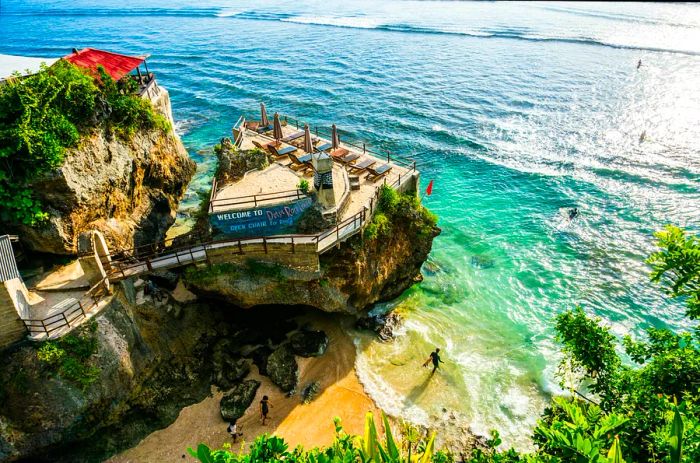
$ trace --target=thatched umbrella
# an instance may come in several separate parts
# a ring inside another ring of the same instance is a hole
[[[278,113],[274,113],[273,128],[273,136],[275,140],[279,142],[279,140],[284,137],[283,136],[282,128],[280,120]]]
[[[304,130],[305,131],[304,136],[304,143],[303,147],[304,151],[308,153],[313,153],[314,149],[311,137],[310,129],[308,125],[309,124],[306,124]]]
[[[339,136],[336,125],[334,123],[332,126],[332,142],[331,140],[332,145],[332,149],[336,149],[339,148],[340,144]]]
[[[266,112],[265,104],[261,102],[261,121],[260,123],[261,127],[268,127],[269,125],[269,121]]]

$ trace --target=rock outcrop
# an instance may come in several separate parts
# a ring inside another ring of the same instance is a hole
[[[252,311],[198,301],[179,304],[171,298],[158,303],[137,295],[136,286],[127,280],[115,285],[115,294],[109,303],[94,319],[59,340],[48,343],[24,342],[0,352],[0,447],[0,462],[17,460],[62,462],[99,461],[136,444],[148,434],[173,422],[183,407],[199,402],[210,394],[212,383],[228,394],[221,413],[228,419],[239,416],[254,399],[258,383],[246,379],[251,368],[250,359],[268,362],[279,383],[289,390],[296,386],[297,363],[288,338],[300,329],[294,318],[304,313],[303,308],[279,307],[260,307]]]
[[[325,332],[321,331],[310,330],[304,329],[291,335],[289,340],[292,351],[297,355],[303,357],[314,357],[323,355],[327,348],[329,340]]]
[[[48,222],[33,227],[18,225],[11,227],[21,238],[26,247],[35,251],[56,254],[69,255],[77,253],[77,238],[82,232],[97,229],[104,234],[111,249],[128,249],[137,245],[161,240],[175,219],[176,208],[195,170],[195,164],[189,157],[179,138],[171,131],[167,133],[158,129],[138,131],[127,139],[120,138],[105,128],[98,128],[82,138],[79,146],[68,150],[64,164],[57,170],[34,181],[31,187],[49,215]]]
[[[273,351],[267,360],[267,374],[273,383],[277,385],[283,392],[290,392],[294,390],[298,383],[298,365],[294,353],[288,344],[283,344]]]
[[[417,208],[398,211],[387,219],[391,222],[391,229],[379,236],[369,237],[359,234],[320,256],[320,272],[309,272],[269,263],[248,262],[247,265],[221,264],[203,268],[190,268],[184,274],[184,282],[189,290],[204,297],[219,299],[240,307],[248,308],[260,305],[300,305],[313,307],[328,312],[360,314],[376,303],[393,299],[422,278],[420,271],[430,252],[434,238],[440,231],[423,209]]]
[[[246,380],[235,387],[220,400],[220,410],[222,418],[226,421],[232,421],[236,420],[242,416],[254,400],[256,392],[261,383],[255,380]]]

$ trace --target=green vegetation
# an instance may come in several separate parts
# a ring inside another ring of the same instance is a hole
[[[298,184],[297,188],[305,194],[309,192],[309,188],[310,186],[308,180],[304,179],[301,179]]]
[[[590,317],[580,308],[560,314],[556,320],[557,341],[562,344],[564,357],[560,366],[561,385],[572,393],[568,398],[556,397],[539,420],[532,437],[535,450],[526,454],[499,448],[502,442],[495,430],[485,449],[475,449],[467,463],[632,463],[691,463],[700,461],[700,330],[696,324],[691,332],[676,333],[662,328],[648,328],[646,340],[634,340],[628,336],[620,342],[598,318]],[[420,440],[415,429],[403,430],[399,445],[393,438],[387,422],[384,426],[388,431],[384,442],[379,442],[373,420],[369,417],[364,438],[346,436],[338,426],[336,441],[329,448],[304,451],[300,447],[290,452],[282,439],[263,436],[254,441],[249,455],[235,454],[227,450],[211,451],[201,444],[195,455],[203,462],[255,463],[264,461],[317,462],[454,462],[453,456],[444,452],[432,453],[433,438]],[[662,284],[666,293],[685,302],[689,319],[696,322],[700,317],[700,240],[675,227],[668,227],[655,235],[660,249],[649,258],[652,281]],[[383,190],[379,207],[386,212],[401,207],[401,198]]]
[[[430,235],[437,223],[437,217],[421,204],[416,195],[412,194],[400,194],[387,185],[381,185],[379,193],[377,206],[371,221],[364,230],[364,239],[373,240],[379,237],[389,236],[394,222],[401,223],[406,223],[413,227],[417,227],[416,233],[421,237]]]
[[[97,351],[97,340],[94,334],[98,325],[93,322],[88,325],[90,332],[82,335],[70,334],[57,340],[43,342],[37,351],[37,357],[43,364],[47,365],[52,373],[57,373],[62,377],[76,384],[84,390],[99,377],[100,369],[90,363],[91,356]]]
[[[273,278],[279,281],[283,281],[285,279],[282,266],[272,263],[264,262],[253,259],[246,259],[247,272],[248,274],[256,277]]]
[[[223,449],[213,451],[201,443],[196,450],[188,449],[188,453],[203,463],[265,463],[277,461],[284,461],[292,463],[337,463],[364,462],[389,463],[408,462],[423,463],[452,461],[452,457],[442,452],[434,452],[434,436],[420,438],[417,430],[408,424],[404,426],[402,444],[394,437],[387,418],[383,415],[383,422],[385,431],[383,440],[379,437],[372,413],[368,413],[365,422],[364,437],[350,436],[344,432],[339,419],[335,418],[335,441],[328,448],[305,450],[301,447],[291,450],[282,438],[265,434],[257,438],[251,445],[248,454],[235,453],[230,450],[230,445]]]
[[[28,185],[40,176],[60,167],[64,162],[67,149],[77,146],[82,136],[102,124],[119,136],[130,136],[138,127],[170,129],[167,120],[155,112],[149,102],[133,94],[136,83],[128,78],[115,83],[101,68],[98,79],[65,61],[61,60],[49,68],[44,67],[40,72],[29,77],[13,79],[0,87],[0,205],[0,222],[34,225],[45,220],[49,217],[33,194]]]

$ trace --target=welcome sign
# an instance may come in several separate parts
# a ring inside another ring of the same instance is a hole
[[[227,236],[236,237],[265,236],[296,232],[296,225],[302,215],[313,203],[312,198],[305,198],[288,204],[244,210],[221,212],[210,215],[210,222],[216,233],[223,234]]]

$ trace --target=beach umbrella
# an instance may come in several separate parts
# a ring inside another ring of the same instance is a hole
[[[274,113],[273,128],[273,136],[276,141],[279,141],[283,136],[282,128],[280,120],[278,113]]]
[[[304,136],[304,143],[303,147],[305,152],[309,153],[313,153],[314,149],[311,138],[310,128],[309,128],[308,124],[306,124],[304,130],[305,131]]]
[[[338,148],[339,148],[340,144],[339,136],[336,125],[334,123],[332,126],[332,147],[334,150]]]
[[[261,127],[268,127],[269,125],[269,121],[266,112],[265,104],[261,102]]]

